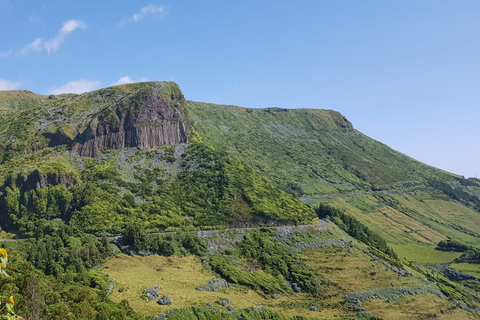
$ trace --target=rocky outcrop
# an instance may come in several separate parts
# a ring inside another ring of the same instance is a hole
[[[9,177],[6,181],[4,186],[13,187],[17,187],[22,192],[34,189],[36,190],[48,187],[49,186],[61,185],[65,187],[70,187],[75,185],[78,183],[77,179],[71,176],[59,173],[51,173],[43,174],[38,171],[39,170],[35,170],[27,175],[22,175],[20,174],[16,177]]]
[[[77,137],[73,152],[82,156],[94,157],[109,149],[116,149],[128,147],[136,147],[142,150],[164,145],[173,145],[188,142],[188,136],[190,129],[190,125],[187,113],[184,106],[185,100],[182,93],[174,88],[166,93],[165,89],[155,90],[151,89],[134,93],[115,105],[105,110],[91,121],[86,130]]]
[[[53,147],[61,145],[67,145],[71,143],[72,139],[65,134],[65,133],[60,130],[55,131],[57,132],[52,133],[46,132],[41,134],[48,139],[49,139],[48,147]]]

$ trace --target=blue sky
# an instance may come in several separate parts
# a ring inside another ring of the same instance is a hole
[[[88,1],[24,1],[0,0],[0,90],[25,89],[44,94],[67,92],[82,92],[119,83],[148,80],[170,80],[178,83],[187,99],[253,107],[277,106],[293,108],[306,107],[339,110],[363,133],[421,161],[467,177],[480,175],[479,125],[480,111],[480,1],[409,0],[385,1],[364,0],[260,1]]]

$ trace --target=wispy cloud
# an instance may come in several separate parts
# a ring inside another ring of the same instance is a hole
[[[32,24],[42,23],[42,20],[38,17],[34,15],[30,15],[28,19],[28,21],[31,25]]]
[[[21,84],[20,82],[15,82],[2,79],[0,79],[0,91],[3,90],[14,90],[19,88]]]
[[[65,22],[62,27],[54,38],[48,39],[38,38],[24,47],[20,52],[15,52],[14,50],[10,50],[6,52],[0,54],[0,57],[10,57],[18,54],[26,55],[32,52],[40,52],[45,51],[49,54],[58,50],[60,46],[66,39],[69,34],[78,29],[86,29],[87,27],[86,23],[78,20],[71,19]]]
[[[122,77],[117,81],[112,85],[119,85],[131,83],[136,82],[143,81],[147,81],[147,78],[142,78],[139,80],[133,80],[129,75],[125,75],[127,76]]]
[[[82,93],[86,92],[91,91],[98,88],[101,84],[101,82],[96,80],[78,80],[76,81],[71,81],[61,86],[50,89],[49,94],[75,93]]]
[[[134,23],[139,21],[149,16],[159,17],[163,17],[164,16],[166,12],[166,8],[162,6],[158,6],[151,5],[143,7],[142,7],[139,12],[134,14],[132,17],[125,19],[116,26],[123,26],[129,23]]]

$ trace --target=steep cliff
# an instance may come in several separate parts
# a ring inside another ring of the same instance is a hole
[[[136,147],[142,150],[149,149],[162,145],[172,145],[187,142],[190,129],[189,119],[185,107],[185,99],[177,85],[173,83],[158,83],[158,89],[148,87],[137,91],[103,111],[92,119],[85,131],[78,135],[75,140],[77,143],[73,149],[75,153],[84,156],[94,157],[106,150],[128,147]]]
[[[37,170],[35,170],[27,175],[19,175],[15,177],[9,177],[6,181],[4,185],[11,188],[16,187],[22,192],[34,189],[34,190],[38,190],[50,186],[61,185],[64,187],[70,187],[75,185],[78,183],[77,178],[72,176],[59,173],[41,173]]]

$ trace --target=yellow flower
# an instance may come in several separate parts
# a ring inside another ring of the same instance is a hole
[[[0,248],[0,255],[6,258],[8,258],[8,255],[6,249],[2,248]]]
[[[0,261],[0,268],[4,268],[3,262],[2,264]]]
[[[14,305],[15,304],[14,297],[12,296],[10,296],[9,300],[12,305]]]

